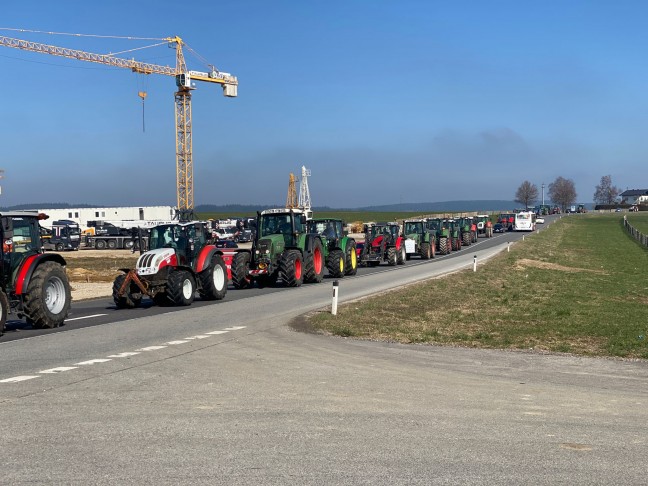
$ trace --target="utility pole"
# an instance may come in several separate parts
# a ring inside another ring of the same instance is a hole
[[[4,169],[0,169],[0,179],[1,181],[4,177]],[[0,184],[0,196],[2,193],[2,187]]]
[[[545,183],[543,181],[541,188],[542,186],[542,203],[543,207],[545,205],[544,194]]]

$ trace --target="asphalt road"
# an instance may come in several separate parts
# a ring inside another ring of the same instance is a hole
[[[331,283],[249,295],[178,311],[144,312],[129,320],[117,318],[103,324],[79,328],[0,343],[0,431],[2,483],[99,484],[645,484],[648,367],[646,363],[507,352],[358,341],[294,332],[286,324],[301,313],[325,307],[331,300]],[[473,251],[430,263],[393,268],[340,281],[340,300],[345,301],[472,265]],[[479,262],[507,247],[504,237],[492,248],[476,249]]]

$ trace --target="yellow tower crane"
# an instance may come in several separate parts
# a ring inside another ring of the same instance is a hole
[[[157,39],[167,42],[176,49],[176,66],[172,67],[159,65],[122,58],[107,54],[99,54],[7,37],[0,35],[0,46],[34,52],[129,69],[136,73],[145,74],[160,74],[175,77],[178,90],[175,95],[176,155],[176,174],[177,204],[180,218],[185,218],[192,215],[194,206],[192,138],[191,91],[195,89],[193,81],[199,81],[220,84],[226,97],[237,97],[238,78],[228,73],[220,72],[213,68],[210,72],[188,71],[182,48],[185,44],[180,37],[175,36],[162,39]]]

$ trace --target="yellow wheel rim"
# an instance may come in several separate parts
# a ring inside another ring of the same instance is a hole
[[[345,258],[341,257],[339,259],[339,270],[341,273],[344,272],[344,259]]]
[[[356,248],[352,248],[351,257],[351,268],[354,269],[357,267],[357,255],[355,249]]]

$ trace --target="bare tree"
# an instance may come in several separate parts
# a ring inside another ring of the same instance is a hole
[[[531,183],[526,179],[519,187],[516,192],[515,197],[515,202],[525,205],[525,209],[528,209],[538,198],[538,189],[536,185]]]
[[[567,207],[575,203],[577,196],[573,180],[564,178],[559,176],[555,179],[556,180],[548,185],[548,194],[553,203],[559,205],[564,213],[567,209]]]
[[[615,203],[617,198],[621,191],[617,187],[612,185],[612,179],[610,174],[606,176],[602,176],[601,179],[600,184],[596,186],[596,189],[593,197],[595,203],[602,204],[611,205]]]

